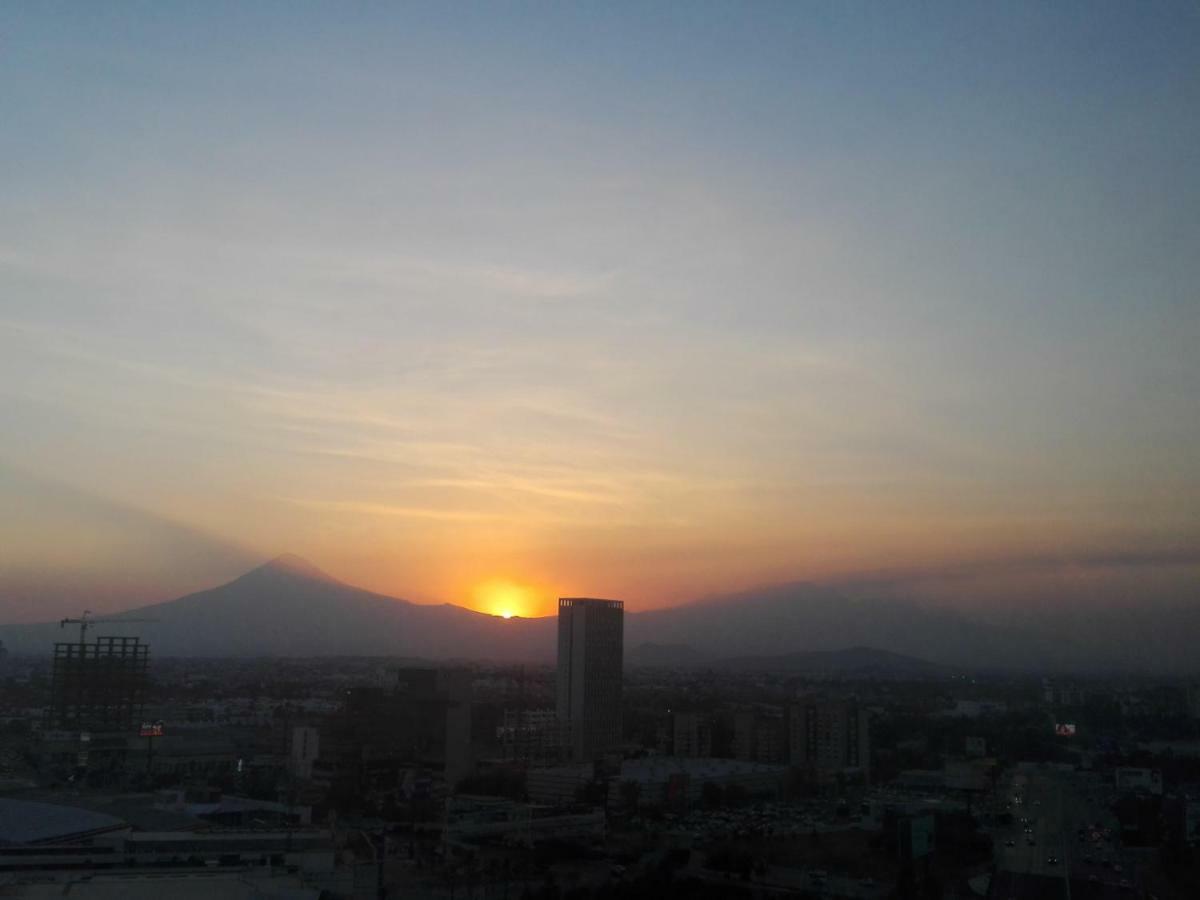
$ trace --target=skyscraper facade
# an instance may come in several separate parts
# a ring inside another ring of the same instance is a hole
[[[592,760],[620,748],[622,737],[623,602],[610,600],[577,598],[561,598],[558,612],[557,715],[569,728],[572,758],[581,761]]]

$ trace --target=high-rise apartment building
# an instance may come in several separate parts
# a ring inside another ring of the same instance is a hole
[[[503,724],[497,731],[503,759],[535,766],[554,766],[566,761],[570,750],[570,732],[568,723],[560,720],[555,709],[538,709],[504,710]]]
[[[789,756],[791,764],[811,769],[821,776],[830,776],[840,771],[855,770],[868,774],[870,763],[869,715],[855,700],[805,703],[791,707],[789,719]]]
[[[622,737],[623,602],[610,600],[577,598],[561,598],[558,610],[557,716],[569,726],[571,756],[578,761],[589,761],[620,748]]]
[[[678,757],[693,758],[707,758],[712,756],[712,733],[711,722],[707,714],[696,712],[676,712],[673,717],[673,755]]]
[[[773,764],[785,763],[787,756],[787,733],[782,710],[776,709],[741,710],[734,717],[734,754],[736,759]]]

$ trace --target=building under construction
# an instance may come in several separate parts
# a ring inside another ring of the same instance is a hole
[[[141,721],[148,682],[149,647],[136,637],[122,636],[100,636],[92,643],[81,642],[56,642],[53,663],[50,704],[47,727],[54,730],[104,733],[136,731]]]

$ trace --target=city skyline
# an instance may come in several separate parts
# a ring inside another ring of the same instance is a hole
[[[842,7],[709,5],[455,11],[434,6],[346,11],[218,4],[150,16],[138,5],[1,10],[0,130],[0,524],[0,623],[151,604],[221,583],[287,550],[358,586],[423,603],[456,603],[498,615],[552,615],[557,596],[617,596],[639,611],[782,582],[856,583],[966,610],[1195,602],[1200,575],[1199,181],[1193,159],[1200,140],[1200,20],[1193,6]]]

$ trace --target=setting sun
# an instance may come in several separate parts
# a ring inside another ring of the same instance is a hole
[[[537,607],[537,596],[533,589],[505,579],[493,579],[479,585],[473,592],[473,599],[475,608],[507,619],[529,615]]]

